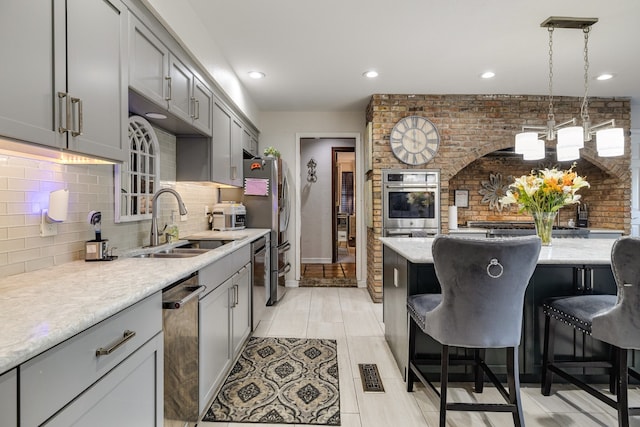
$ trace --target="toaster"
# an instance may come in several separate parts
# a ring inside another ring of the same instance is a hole
[[[244,229],[246,224],[246,207],[240,203],[230,202],[223,202],[213,206],[212,215],[212,229],[222,231]]]

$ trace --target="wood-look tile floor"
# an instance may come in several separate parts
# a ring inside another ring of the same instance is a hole
[[[337,339],[338,345],[342,427],[389,427],[438,426],[438,402],[434,393],[418,384],[409,394],[384,337],[382,318],[382,305],[373,303],[364,288],[290,288],[278,304],[267,308],[267,312],[253,335],[262,336],[300,337]],[[527,427],[613,427],[618,425],[615,412],[586,393],[567,385],[554,385],[552,396],[541,396],[539,384],[522,384],[521,391]],[[511,415],[458,412],[449,412],[447,425],[455,427],[513,426]],[[364,393],[358,370],[359,363],[376,363],[385,389],[385,393]],[[499,401],[499,394],[488,384],[482,394],[475,394],[467,384],[450,384],[450,396],[461,401]],[[197,427],[284,427],[280,424],[202,423]],[[640,389],[633,387],[630,396],[631,405],[640,405]],[[631,426],[640,427],[640,417],[632,417]]]

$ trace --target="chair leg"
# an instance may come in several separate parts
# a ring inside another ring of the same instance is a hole
[[[411,368],[411,364],[414,363],[415,357],[415,349],[416,329],[416,325],[412,318],[410,318],[409,325],[409,342],[408,357],[407,374],[406,372],[407,390],[408,392],[412,392],[414,383],[415,375]]]
[[[543,353],[541,376],[542,383],[541,388],[541,392],[545,397],[550,395],[553,376],[553,372],[547,368],[549,364],[553,363],[554,357],[555,330],[556,322],[552,322],[550,316],[546,315],[545,318],[544,334]]]
[[[617,395],[617,387],[619,371],[619,356],[618,352],[621,350],[615,346],[611,346],[611,364],[612,366],[610,370],[609,377],[609,390],[611,394]]]
[[[439,427],[446,427],[446,419],[447,397],[448,376],[449,354],[449,346],[443,344],[441,355],[441,375],[440,382],[441,380],[440,401],[440,412]]]
[[[484,371],[480,365],[480,361],[484,361],[485,355],[485,349],[474,349],[474,365],[475,391],[477,393],[483,393],[484,377]]]
[[[618,355],[617,361],[618,367],[617,394],[618,423],[619,427],[629,427],[628,384],[627,351],[626,349],[616,348]]]
[[[524,421],[522,405],[520,394],[519,367],[517,348],[511,347],[507,347],[507,380],[509,391],[509,401],[516,406],[516,410],[513,414],[514,425],[517,427],[524,427]]]

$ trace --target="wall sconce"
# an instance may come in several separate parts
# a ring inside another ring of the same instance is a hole
[[[57,235],[57,223],[65,221],[67,218],[68,207],[69,189],[63,189],[61,190],[54,191],[49,194],[49,209],[43,209],[41,213],[41,225],[40,236],[43,237]]]
[[[310,182],[317,182],[316,169],[317,164],[313,158],[311,158],[307,164],[308,170],[307,181]]]

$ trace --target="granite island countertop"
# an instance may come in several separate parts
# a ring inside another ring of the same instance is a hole
[[[190,243],[186,240],[151,248],[139,248],[121,253],[118,259],[108,262],[95,262],[75,261],[52,267],[0,279],[0,323],[2,330],[0,334],[0,374],[14,367],[126,308],[219,259],[250,243],[257,238],[268,233],[269,229],[244,229],[245,238],[236,240],[198,256],[187,258],[132,258],[136,255]]]
[[[557,238],[552,240],[552,246],[542,246],[537,264],[610,264],[612,246],[616,239],[585,239]],[[379,240],[386,246],[392,249],[412,263],[433,263],[431,248],[434,238],[406,238],[380,237]]]

